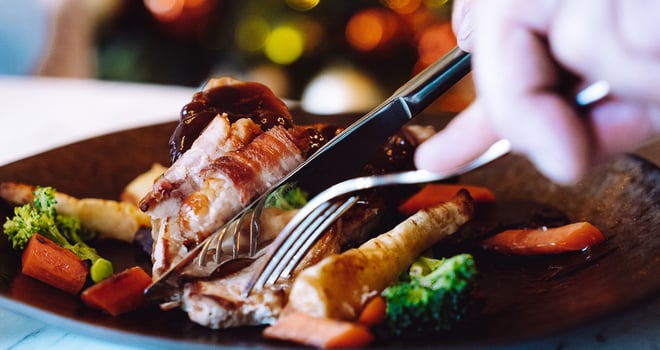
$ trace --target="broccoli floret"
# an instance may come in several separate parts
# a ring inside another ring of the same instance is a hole
[[[472,256],[468,254],[462,254],[446,259],[436,259],[424,257],[418,258],[407,273],[402,274],[401,280],[384,290],[382,294],[386,301],[387,307],[386,315],[388,328],[396,335],[407,335],[414,336],[446,333],[454,330],[461,329],[473,323],[480,310],[479,304],[472,295],[477,273],[476,265]]]
[[[307,202],[307,196],[309,195],[294,183],[286,183],[278,188],[270,194],[266,200],[265,206],[278,208],[284,210],[301,209]]]
[[[13,248],[17,250],[23,250],[34,233],[39,233],[61,246],[71,251],[83,260],[91,260],[90,276],[93,281],[97,282],[111,275],[114,270],[111,262],[101,257],[94,248],[90,247],[81,237],[92,238],[94,234],[87,230],[82,229],[78,218],[59,215],[54,207],[57,202],[54,196],[55,190],[51,187],[37,187],[34,192],[34,198],[32,202],[14,209],[14,217],[6,221],[3,226],[4,232],[8,237]]]

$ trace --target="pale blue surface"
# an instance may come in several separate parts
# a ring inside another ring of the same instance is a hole
[[[0,0],[0,74],[9,75],[22,75],[31,74],[36,67],[46,46],[48,31],[48,24],[46,10],[42,0]]]
[[[496,347],[500,349],[517,350],[530,349],[543,350],[560,349],[564,350],[577,349],[611,350],[620,349],[660,349],[660,298],[656,298],[634,310],[621,313],[600,321],[560,334],[519,344]],[[143,344],[127,344],[126,340],[116,339],[109,341],[105,339],[96,339],[80,334],[73,333],[15,313],[4,309],[0,309],[0,349],[24,350],[33,349],[101,349],[116,350],[157,349]]]

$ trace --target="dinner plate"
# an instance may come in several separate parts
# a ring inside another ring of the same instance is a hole
[[[524,158],[511,155],[460,178],[460,182],[484,185],[492,189],[498,198],[497,205],[482,210],[478,223],[492,230],[501,228],[529,213],[553,216],[559,213],[569,221],[588,220],[601,229],[608,239],[590,250],[553,256],[509,257],[481,251],[473,240],[453,242],[461,249],[475,255],[480,274],[477,293],[484,304],[483,317],[475,327],[466,332],[437,338],[399,341],[391,340],[375,345],[390,346],[436,345],[453,346],[505,344],[561,332],[625,310],[660,294],[660,236],[656,230],[660,225],[660,171],[657,166],[637,156],[625,155],[599,167],[576,186],[564,187],[547,182]],[[257,346],[264,348],[283,347],[282,343],[262,339],[260,326],[223,330],[212,330],[196,325],[178,310],[164,312],[153,305],[115,318],[85,307],[80,300],[19,273],[20,255],[9,247],[6,236],[0,237],[0,306],[66,329],[92,336],[132,344],[175,348]],[[175,123],[166,123],[114,133],[65,146],[0,167],[0,181],[17,181],[38,185],[50,185],[65,193],[80,197],[96,197],[116,199],[125,185],[156,162],[168,164],[168,140]],[[114,261],[117,270],[138,264],[150,271],[150,260],[137,244],[107,241],[96,243],[100,252]],[[344,122],[356,116],[341,116],[330,119],[306,115],[298,123],[318,121]],[[11,215],[11,208],[0,200],[0,217]],[[433,124],[446,118],[431,116]]]

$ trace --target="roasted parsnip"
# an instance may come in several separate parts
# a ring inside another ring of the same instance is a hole
[[[473,200],[465,190],[461,190],[452,200],[430,208],[420,210],[402,222],[390,231],[382,234],[366,242],[357,248],[351,249],[340,254],[329,256],[317,264],[308,268],[300,273],[293,283],[287,307],[313,315],[346,320],[354,320],[366,302],[396,280],[397,276],[404,270],[421,254],[442,239],[456,232],[460,226],[470,219],[474,210]]]

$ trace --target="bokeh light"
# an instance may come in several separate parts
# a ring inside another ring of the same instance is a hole
[[[282,25],[273,29],[265,43],[264,54],[273,62],[278,64],[287,65],[296,61],[302,54],[304,46],[304,38],[302,33],[295,28],[289,25]]]
[[[392,13],[384,9],[375,8],[371,8],[356,13],[349,20],[345,30],[346,40],[351,46],[360,51],[370,51],[386,45],[393,39],[398,27],[398,22]]]
[[[432,63],[453,48],[457,43],[456,38],[451,28],[451,24],[447,22],[430,26],[423,31],[418,42],[418,53],[419,57],[416,70],[420,70]]]
[[[306,53],[316,50],[321,45],[325,34],[323,26],[316,20],[307,16],[303,16],[298,18],[294,21],[292,25],[296,27],[300,32],[304,33],[304,45],[303,52]]]
[[[181,17],[186,9],[192,9],[204,7],[209,0],[144,0],[145,7],[160,21],[167,22],[173,21]]]
[[[371,109],[384,99],[384,95],[380,90],[379,85],[370,77],[363,72],[350,66],[334,66],[324,70],[311,81],[306,87],[303,93],[301,101],[301,105],[304,110],[314,113],[321,114],[331,114],[351,112],[363,112]]]
[[[257,51],[263,48],[270,33],[270,26],[264,17],[257,16],[247,16],[240,20],[235,31],[235,40],[238,47],[243,50],[248,51]]]
[[[286,0],[286,4],[291,8],[295,10],[302,11],[306,11],[310,10],[315,7],[319,4],[319,0]]]
[[[166,22],[174,20],[180,16],[183,11],[183,0],[144,0],[145,7],[155,16],[158,20]]]
[[[426,7],[433,8],[442,7],[448,4],[450,0],[424,0],[424,3]]]
[[[143,0],[135,2],[123,0],[111,0],[123,3],[118,19],[103,25],[103,30],[99,35],[99,70],[104,78],[138,80],[161,83],[171,83],[195,86],[212,75],[229,75],[257,81],[262,74],[280,93],[299,101],[310,81],[337,64],[346,64],[369,77],[383,91],[393,91],[408,78],[434,61],[455,44],[449,25],[452,0],[362,0],[358,1],[300,0],[243,0],[234,2],[219,0]],[[111,36],[113,32],[122,36],[116,39]],[[368,89],[362,88],[358,94],[362,94]]]
[[[157,25],[163,30],[180,39],[189,39],[198,40],[197,36],[204,31],[211,20],[214,9],[221,2],[210,0],[143,0],[146,8],[157,21]]]
[[[384,4],[389,8],[398,13],[403,14],[410,14],[414,12],[419,8],[421,4],[421,0],[383,0]]]

